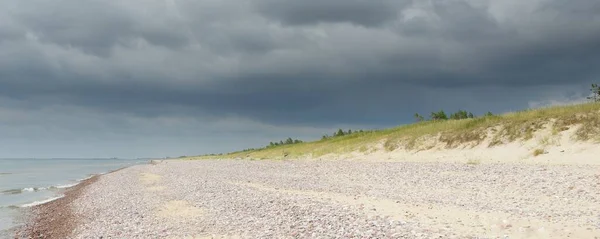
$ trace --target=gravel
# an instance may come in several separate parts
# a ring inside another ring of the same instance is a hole
[[[346,161],[278,161],[213,160],[209,161],[167,161],[154,165],[138,165],[102,176],[94,183],[84,188],[70,206],[79,221],[72,234],[73,238],[402,238],[514,238],[535,237],[562,238],[600,238],[600,166],[546,166],[542,165],[430,163]]]

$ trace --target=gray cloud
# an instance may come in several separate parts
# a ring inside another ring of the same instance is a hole
[[[259,11],[266,16],[282,23],[292,25],[311,25],[317,23],[351,23],[364,26],[377,26],[396,18],[398,11],[411,1],[366,0],[341,0],[319,1],[317,0],[295,1],[260,0],[255,2]]]
[[[6,101],[1,108],[22,119],[0,124],[0,130],[24,141],[34,140],[18,134],[19,129],[41,137],[40,128],[54,128],[53,134],[65,142],[72,136],[105,132],[104,136],[85,140],[122,142],[145,136],[151,148],[167,139],[173,141],[162,150],[173,152],[182,135],[188,140],[212,144],[205,138],[222,137],[224,144],[239,135],[267,140],[290,136],[319,137],[320,132],[343,126],[374,128],[391,126],[411,121],[412,114],[442,109],[467,109],[480,114],[489,110],[500,112],[572,98],[600,77],[600,31],[599,4],[593,0],[562,1],[554,0],[532,1],[468,0],[436,1],[336,1],[281,1],[259,0],[225,2],[180,0],[132,1],[85,1],[63,0],[58,3],[43,1],[25,2],[16,0],[7,2],[0,12],[0,96]],[[221,124],[216,130],[202,126],[205,121],[215,125],[234,118],[239,124],[237,131]],[[177,127],[165,127],[165,117],[176,123]],[[261,131],[241,130],[259,125]],[[34,121],[39,118],[56,119],[48,122]],[[241,139],[235,146],[246,147]],[[78,115],[72,118],[59,115]]]

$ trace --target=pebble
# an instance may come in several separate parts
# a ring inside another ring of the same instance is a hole
[[[102,176],[85,190],[72,204],[77,215],[94,215],[81,218],[74,238],[113,238],[117,237],[134,238],[225,236],[229,235],[246,238],[406,238],[486,238],[478,224],[472,225],[463,218],[447,225],[439,218],[432,220],[420,213],[406,212],[410,217],[391,220],[389,215],[380,215],[384,210],[367,205],[348,205],[342,200],[319,199],[318,193],[329,193],[333,195],[348,195],[350,199],[380,198],[389,199],[395,205],[432,205],[432,208],[455,207],[471,211],[508,213],[514,216],[508,220],[501,221],[505,228],[519,234],[519,217],[543,220],[550,218],[559,222],[579,223],[583,229],[596,227],[599,217],[589,216],[589,203],[599,201],[600,194],[587,193],[582,197],[583,192],[567,188],[574,184],[586,192],[598,192],[597,173],[600,168],[593,166],[549,166],[500,164],[471,166],[458,163],[430,163],[347,161],[292,161],[200,160],[196,161],[167,161],[154,165],[138,165]],[[201,209],[198,215],[185,216],[181,213],[165,217],[157,212],[169,201],[185,201],[188,206]],[[139,178],[142,173],[160,175],[155,182],[145,182]],[[550,202],[540,205],[538,198],[543,197]],[[549,228],[540,228],[537,232],[546,232]],[[148,190],[151,186],[163,190]]]

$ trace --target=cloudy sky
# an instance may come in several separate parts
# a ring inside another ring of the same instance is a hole
[[[486,111],[501,112],[578,101],[586,96],[590,82],[600,82],[600,0],[373,0],[99,0],[1,0],[0,8],[0,157],[155,157],[204,154],[258,146],[290,136],[310,140],[339,127],[359,129],[388,127],[411,122],[413,114],[443,109],[450,111],[465,109],[480,115]]]

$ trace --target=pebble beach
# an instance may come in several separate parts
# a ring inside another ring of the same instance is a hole
[[[62,199],[33,208],[32,221],[16,236],[27,238],[600,238],[600,167],[581,165],[551,165],[485,164],[348,161],[238,160],[210,160],[182,161],[172,160],[154,164],[138,165],[97,177],[75,188]]]

